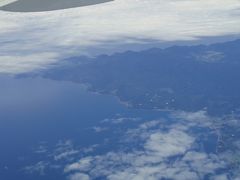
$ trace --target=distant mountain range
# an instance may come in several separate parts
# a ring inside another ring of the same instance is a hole
[[[58,80],[71,81],[88,85],[90,91],[95,91],[106,94],[113,94],[134,108],[153,109],[175,110],[196,111],[205,109],[210,115],[229,114],[239,111],[240,105],[240,40],[228,42],[209,45],[187,46],[175,46],[164,49],[153,48],[139,52],[128,51],[123,53],[118,53],[111,55],[103,55],[95,58],[77,57],[66,59],[48,69],[37,73],[37,75],[47,78]]]

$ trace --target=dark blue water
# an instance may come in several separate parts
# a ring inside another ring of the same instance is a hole
[[[141,150],[143,144],[138,137],[128,143],[122,143],[123,140],[129,140],[125,133],[130,129],[138,128],[142,123],[157,119],[162,124],[159,130],[159,125],[154,128],[162,132],[168,131],[166,127],[180,124],[181,119],[175,118],[171,112],[155,111],[129,108],[115,97],[107,95],[98,94],[87,91],[86,87],[82,85],[63,81],[57,81],[40,78],[23,78],[17,79],[10,76],[0,76],[0,180],[65,180],[68,176],[63,171],[67,164],[73,163],[82,157],[106,154],[108,152],[115,152],[123,149],[130,152],[134,149]],[[196,138],[195,143],[191,150],[199,152],[204,152],[208,154],[216,154],[220,130],[214,130],[222,123],[217,121],[217,127],[212,127],[197,125],[190,127],[187,133]],[[223,123],[221,138],[224,144],[220,144],[222,147],[217,151],[223,151],[230,150],[235,153],[236,148],[233,143],[238,141],[238,130],[234,131],[233,127],[228,127]],[[180,156],[175,156],[168,161],[171,163],[182,157]],[[57,156],[67,152],[74,153],[65,157]],[[227,166],[226,169],[220,169],[218,173],[226,172],[230,171]],[[211,176],[207,173],[204,180]],[[185,126],[192,122],[185,121]]]
[[[43,157],[41,155],[34,153],[34,149],[45,143],[48,147],[53,149],[59,141],[63,142],[70,139],[80,148],[88,147],[94,144],[104,144],[107,138],[111,142],[98,149],[97,153],[102,153],[108,150],[113,150],[119,147],[115,140],[119,137],[116,127],[120,130],[126,128],[130,128],[140,122],[130,121],[124,124],[112,124],[110,128],[116,129],[101,133],[95,133],[92,127],[101,125],[103,120],[119,117],[123,117],[138,118],[138,121],[143,121],[146,119],[153,119],[157,117],[164,117],[167,113],[151,111],[129,109],[113,96],[101,95],[88,92],[84,86],[68,82],[63,82],[37,78],[29,78],[17,79],[7,76],[0,76],[0,140],[1,144],[0,153],[0,180],[14,180],[18,179],[25,180],[32,179],[36,180],[41,179],[48,180],[59,179],[57,180],[65,179],[62,173],[62,170],[58,169],[48,172],[47,175],[26,174],[23,169],[30,164],[41,161]]]

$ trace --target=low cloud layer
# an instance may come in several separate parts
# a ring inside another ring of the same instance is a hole
[[[89,156],[82,158],[78,161],[65,166],[64,172],[69,175],[69,180],[74,180],[79,177],[86,179],[95,179],[100,178],[112,180],[132,179],[133,180],[142,180],[146,179],[151,180],[165,179],[192,180],[203,179],[207,177],[210,179],[227,179],[229,178],[227,173],[218,173],[216,172],[227,167],[227,164],[214,153],[207,153],[198,149],[196,145],[197,140],[201,134],[193,134],[190,132],[191,128],[208,128],[209,123],[203,123],[207,121],[210,123],[210,117],[206,116],[205,112],[201,111],[194,113],[189,113],[183,112],[174,114],[173,117],[184,120],[180,122],[162,126],[164,122],[156,120],[143,123],[138,126],[138,128],[129,130],[126,137],[133,137],[132,142],[142,142],[141,148],[138,148],[129,152],[121,151],[112,151],[103,155]]]
[[[200,37],[206,37],[236,35],[240,33],[240,0],[231,0],[227,1],[221,0],[148,0],[115,0],[115,1],[98,5],[58,11],[37,13],[15,13],[0,11],[0,72],[5,73],[15,73],[26,72],[43,67],[65,57],[76,55],[91,55],[92,52],[97,49],[103,53],[116,46],[123,44],[143,44],[150,41],[162,41],[166,42],[173,41],[185,41],[194,40]]]
[[[47,158],[24,168],[25,172],[30,173],[36,173],[43,175],[50,170],[59,169],[68,180],[82,180],[99,179],[120,180],[124,179],[139,180],[157,180],[161,179],[196,180],[206,179],[213,180],[227,180],[231,179],[236,180],[240,178],[237,155],[238,157],[239,142],[237,134],[239,124],[239,120],[230,117],[221,119],[221,118],[208,116],[205,111],[193,112],[173,112],[169,114],[169,118],[149,120],[142,121],[138,119],[137,124],[133,127],[127,127],[121,130],[121,132],[114,136],[114,145],[109,141],[111,149],[99,153],[97,149],[108,144],[95,144],[86,149],[75,146],[71,140],[60,141],[52,151],[46,145],[46,143],[41,143],[35,153],[41,153],[41,159],[44,154]],[[115,128],[110,120],[99,123],[105,126],[109,125],[113,131],[117,131],[119,124]],[[223,149],[219,148],[222,140],[227,143]],[[226,127],[231,128],[231,134],[225,132]],[[120,123],[130,123],[126,121]],[[124,119],[133,119],[125,117]],[[223,134],[224,138],[220,140]],[[120,148],[111,148],[115,146]],[[237,163],[234,166],[233,162]]]

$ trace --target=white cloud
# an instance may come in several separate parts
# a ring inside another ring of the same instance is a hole
[[[79,151],[78,150],[70,149],[71,150],[67,150],[61,153],[54,156],[54,158],[56,161],[59,160],[66,159],[70,159],[70,157],[79,153]]]
[[[221,174],[223,175],[219,175],[212,177],[212,179],[210,180],[229,180],[228,176],[225,174]]]
[[[69,178],[69,180],[90,180],[89,176],[85,174],[79,173],[78,173],[71,175]]]
[[[199,152],[191,151],[187,153],[186,153],[182,160],[188,162],[186,163],[190,164],[191,168],[198,170],[198,174],[202,174],[203,175],[209,173],[214,173],[216,169],[221,168],[225,166],[225,164],[223,161],[219,161],[217,157],[218,156],[216,156],[212,154],[209,155],[205,153]]]
[[[100,133],[104,131],[108,130],[108,128],[104,127],[95,126],[92,128],[96,133]]]
[[[174,130],[170,130],[170,132],[166,133],[160,133],[158,132],[150,135],[150,137],[146,143],[144,147],[149,151],[152,153],[157,153],[159,158],[160,157],[162,156],[162,158],[167,157],[173,156],[174,155],[183,154],[186,150],[190,148],[192,143],[194,142],[194,139],[185,133],[181,131],[172,129]]]
[[[60,141],[51,154],[48,147],[47,157],[55,158],[58,154],[61,161],[48,161],[50,162],[41,161],[33,165],[25,168],[26,172],[44,174],[45,170],[56,168],[63,168],[63,173],[67,176],[69,180],[82,179],[98,179],[121,180],[125,179],[138,180],[158,180],[164,178],[168,179],[187,180],[195,180],[208,179],[213,180],[224,179],[239,179],[238,158],[239,140],[230,134],[221,131],[219,125],[223,123],[225,130],[228,126],[235,135],[235,127],[238,131],[239,120],[225,117],[222,119],[208,116],[203,110],[198,112],[172,112],[171,118],[148,121],[137,121],[136,127],[126,130],[122,128],[122,133],[118,134],[119,141],[113,141],[120,149],[103,152],[99,155],[95,148],[102,145],[93,145],[86,149],[74,146],[73,142],[69,140]],[[224,133],[228,147],[216,154],[216,149],[205,151],[205,138],[212,138],[213,134],[217,136]],[[229,170],[229,163],[233,169]],[[212,131],[212,129],[218,129],[218,131]],[[112,131],[116,130],[112,126]],[[107,119],[106,123],[111,122]],[[40,145],[40,150],[43,148]],[[229,135],[231,139],[227,138]]]
[[[30,71],[36,68],[42,68],[46,67],[44,65],[49,63],[53,63],[57,61],[57,55],[53,53],[36,53],[29,55],[15,55],[10,53],[9,55],[0,55],[0,73],[7,73],[12,72],[17,73],[21,73]]]
[[[67,172],[77,170],[85,171],[89,169],[91,166],[91,164],[94,159],[91,157],[86,157],[82,159],[78,162],[72,164],[66,167],[64,171]]]
[[[81,152],[79,150],[74,148],[73,142],[70,140],[62,140],[58,142],[55,149],[54,148],[54,152],[50,153],[49,152],[49,157],[51,157],[56,161],[64,160],[68,160],[69,161],[74,159],[76,155],[77,155]]]
[[[100,122],[105,123],[120,124],[124,123],[137,121],[141,119],[140,118],[136,118],[126,117],[119,117],[110,119],[107,118]]]
[[[162,121],[157,122],[157,120],[146,122],[141,124],[135,129],[129,130],[126,137],[134,136],[134,138],[129,141],[135,142],[139,142],[143,141],[142,145],[138,143],[142,147],[134,150],[125,152],[120,150],[106,153],[106,154],[94,156],[88,156],[79,160],[77,162],[66,165],[64,172],[71,175],[72,174],[79,173],[84,174],[90,178],[94,179],[98,177],[104,177],[110,180],[120,180],[124,179],[139,180],[156,180],[164,178],[183,180],[202,179],[207,175],[213,179],[217,177],[215,175],[217,170],[226,167],[226,163],[221,160],[214,154],[208,153],[208,154],[203,151],[196,150],[195,143],[198,137],[198,134],[191,134],[188,130],[194,126],[191,123],[192,120],[199,120],[199,118],[210,118],[202,112],[186,114],[182,112],[181,117],[189,117],[185,120],[175,123],[174,127],[170,122],[167,128],[162,126]],[[197,122],[194,127],[201,128]],[[187,128],[175,128],[178,126],[184,126]],[[221,178],[224,178],[226,175],[222,173]]]
[[[207,63],[213,63],[220,62],[222,61],[224,57],[224,53],[215,51],[207,51],[202,54],[200,55],[193,55],[193,56],[196,60],[201,61]]]
[[[17,73],[30,71],[49,64],[58,59],[77,54],[83,55],[91,53],[94,49],[100,49],[103,53],[118,44],[145,43],[145,39],[160,41],[193,40],[201,36],[220,36],[238,34],[240,33],[240,20],[239,15],[240,1],[238,0],[172,0],[147,0],[143,1],[135,0],[115,0],[115,1],[98,5],[51,12],[33,13],[13,13],[0,11],[0,40],[0,72]],[[26,61],[31,65],[22,67],[20,62],[24,57],[31,58],[32,62]],[[55,55],[43,59],[40,55],[46,52]],[[10,58],[11,63],[7,64]]]
[[[45,175],[45,171],[49,165],[49,163],[47,162],[41,161],[37,163],[36,164],[25,167],[24,170],[26,173],[31,173],[29,174],[33,173],[37,173],[41,175]]]
[[[188,122],[188,126],[196,126],[196,123],[198,126],[202,126],[211,127],[214,121],[218,121],[220,119],[216,117],[212,117],[208,115],[206,111],[201,110],[201,111],[192,112],[178,111],[172,113],[172,116],[175,118],[181,119]],[[184,127],[182,128],[187,128],[185,127]]]

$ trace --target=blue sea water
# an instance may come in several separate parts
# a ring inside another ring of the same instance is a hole
[[[89,92],[85,86],[80,84],[63,81],[57,81],[41,78],[17,78],[10,76],[0,76],[0,140],[1,144],[0,151],[0,180],[14,180],[18,179],[25,180],[61,180],[68,179],[68,175],[64,174],[64,168],[68,164],[75,163],[78,159],[88,156],[104,155],[108,152],[116,152],[121,149],[126,152],[134,150],[142,151],[143,143],[138,136],[144,136],[144,131],[142,134],[137,133],[136,140],[128,140],[128,138],[135,138],[125,134],[130,130],[139,131],[142,124],[156,119],[162,123],[154,125],[149,128],[145,125],[147,130],[151,132],[155,132],[157,128],[161,127],[159,131],[164,133],[168,131],[168,127],[175,128],[183,128],[185,125],[190,127],[188,133],[195,138],[195,143],[190,150],[192,152],[203,152],[211,156],[217,153],[217,149],[219,145],[219,137],[221,137],[224,144],[220,144],[225,149],[220,149],[221,151],[236,152],[236,143],[239,137],[238,130],[234,129],[232,125],[228,127],[232,131],[226,132],[226,124],[217,121],[216,127],[210,122],[204,121],[195,127],[190,125],[195,122],[188,121],[181,127],[180,119],[173,116],[173,112],[129,108],[116,97],[97,93]],[[167,163],[173,163],[178,161],[185,154],[178,156],[174,156],[169,159]],[[225,173],[230,174],[229,170],[233,168],[226,166],[225,169],[221,168],[214,173]],[[201,179],[208,179],[214,174],[206,174]],[[222,132],[226,134],[221,135],[221,126],[223,125]],[[210,125],[200,125],[209,122]],[[97,179],[106,179],[99,176]],[[65,154],[69,152],[73,154]]]
[[[18,179],[25,180],[32,179],[36,180],[41,179],[48,180],[59,179],[57,180],[65,179],[61,171],[57,169],[49,172],[45,175],[29,174],[22,169],[27,166],[35,162],[41,161],[43,157],[34,151],[40,144],[47,144],[50,149],[55,147],[57,143],[71,140],[80,148],[88,147],[95,144],[103,144],[106,140],[111,141],[98,149],[96,153],[100,154],[108,150],[113,150],[119,146],[115,141],[118,137],[117,127],[120,134],[123,129],[133,127],[141,121],[148,119],[167,116],[165,112],[150,111],[129,109],[115,97],[88,92],[84,86],[68,82],[51,80],[39,78],[24,78],[18,79],[8,76],[1,76],[0,79],[0,140],[1,144],[0,153],[0,179],[5,180],[11,180]],[[139,118],[139,120],[129,122],[122,124],[113,124],[111,125],[114,130],[101,133],[96,133],[93,127],[101,125],[103,120],[117,117]]]

